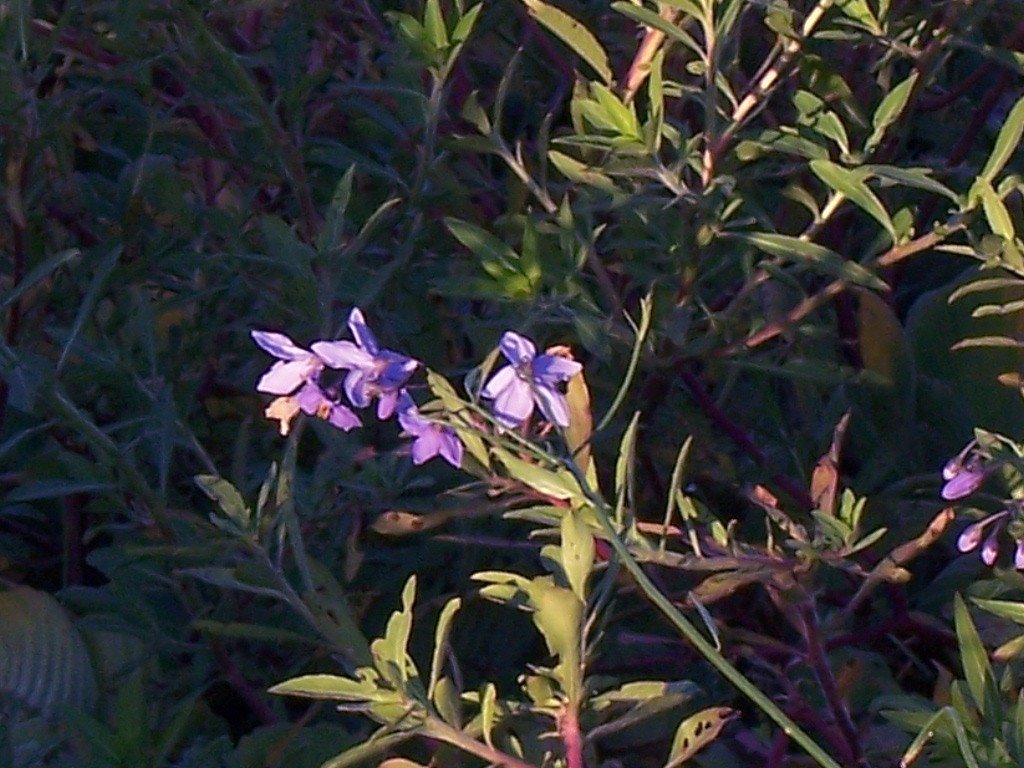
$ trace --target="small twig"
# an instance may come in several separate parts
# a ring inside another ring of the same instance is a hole
[[[647,28],[639,46],[622,80],[621,97],[624,103],[629,104],[633,99],[650,72],[651,63],[664,42],[666,35],[660,30],[652,28]],[[678,11],[664,4],[658,15],[669,24],[674,23],[678,15]]]
[[[770,470],[767,458],[746,431],[732,420],[714,401],[697,376],[689,370],[681,370],[680,376],[701,408],[710,419],[729,436],[731,440],[759,466],[764,469]],[[814,508],[813,502],[805,489],[796,484],[792,479],[779,474],[771,474],[771,481],[793,499],[803,510],[808,511]]]
[[[583,740],[577,713],[573,704],[568,704],[561,713],[558,722],[559,733],[563,743],[567,768],[585,768],[583,756]]]
[[[837,726],[845,739],[853,761],[857,763],[861,761],[860,741],[858,733],[847,706],[840,693],[833,673],[828,661],[821,636],[821,630],[813,603],[809,598],[799,609],[806,648],[806,658],[814,671]]]

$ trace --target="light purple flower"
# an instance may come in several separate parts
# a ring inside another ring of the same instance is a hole
[[[325,420],[333,426],[347,432],[352,429],[361,426],[361,421],[353,411],[328,395],[317,383],[308,382],[294,396],[299,408],[306,414],[316,416]]]
[[[957,542],[958,551],[965,553],[974,551],[981,543],[981,559],[988,566],[992,566],[998,555],[998,536],[1005,525],[1006,519],[1010,514],[1010,510],[1004,509],[968,526],[959,536]],[[1024,552],[1018,544],[1015,560],[1015,566],[1019,568],[1024,567]]]
[[[278,359],[260,379],[256,387],[257,391],[278,395],[287,395],[292,393],[308,381],[315,380],[324,366],[324,362],[318,355],[295,344],[288,336],[279,333],[254,330],[251,335],[256,344],[264,350]]]
[[[492,408],[496,419],[507,426],[514,427],[524,422],[531,416],[536,405],[549,421],[561,427],[569,426],[569,413],[565,396],[557,389],[557,385],[568,380],[581,371],[582,367],[580,363],[559,356],[543,354],[537,355],[534,342],[509,330],[503,336],[500,343],[501,351],[511,364],[498,371],[488,382],[481,393],[483,397],[493,401]]]
[[[262,331],[251,331],[252,338],[263,349],[278,359],[257,383],[257,391],[278,395],[268,406],[265,413],[268,418],[279,420],[279,430],[282,436],[288,434],[293,420],[300,410],[306,414],[318,417],[344,431],[360,426],[361,422],[350,409],[327,396],[319,383],[319,377],[325,365],[324,360],[316,354],[300,347],[284,334]]]
[[[415,438],[412,447],[412,456],[414,464],[419,465],[436,456],[440,455],[454,467],[459,468],[462,462],[463,446],[453,429],[433,422],[421,416],[414,403],[404,390],[399,396],[398,407],[398,420],[404,430]]]
[[[354,308],[349,315],[348,325],[356,341],[320,341],[312,345],[313,352],[330,367],[348,371],[344,381],[344,389],[349,400],[354,406],[362,408],[368,406],[374,397],[378,398],[377,412],[378,418],[387,419],[394,413],[401,388],[419,365],[418,361],[390,350],[380,349],[374,335],[367,326],[363,314],[358,308]]]
[[[948,501],[958,500],[970,495],[982,485],[993,469],[992,465],[986,466],[983,458],[976,451],[976,441],[972,440],[957,456],[949,460],[942,469],[942,476],[945,482],[941,490],[941,497]]]

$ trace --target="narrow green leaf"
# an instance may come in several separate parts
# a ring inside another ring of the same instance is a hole
[[[452,624],[455,615],[461,605],[461,599],[457,597],[450,599],[445,605],[440,614],[435,630],[435,640],[428,687],[428,698],[433,699],[436,687],[439,681]]]
[[[898,183],[909,187],[923,189],[946,197],[956,203],[959,199],[958,195],[953,191],[941,183],[930,177],[931,169],[914,167],[902,168],[885,165],[867,165],[862,167],[876,177],[885,181]]]
[[[611,84],[613,78],[607,54],[595,36],[580,22],[565,12],[540,0],[523,0],[530,14],[541,24],[558,37],[584,60],[601,78],[605,84]]]
[[[437,50],[444,50],[448,45],[448,35],[444,19],[441,10],[439,0],[426,0],[423,25],[427,41]]]
[[[1015,228],[1009,212],[1001,197],[997,194],[988,180],[979,178],[974,188],[980,195],[985,216],[992,231],[996,234],[1012,242],[1015,236]]]
[[[975,705],[984,714],[987,706],[986,686],[992,683],[992,671],[987,653],[962,598],[957,593],[954,605],[954,620],[966,681]]]
[[[872,118],[873,129],[871,134],[865,142],[865,152],[869,153],[875,149],[882,140],[888,128],[898,119],[906,104],[912,89],[918,78],[918,71],[914,70],[911,75],[902,81],[889,91],[881,101]]]
[[[314,674],[297,677],[272,686],[268,692],[273,694],[299,696],[307,698],[343,701],[365,701],[373,697],[376,689],[369,678],[358,680],[327,674]]]
[[[994,182],[996,176],[1006,164],[1020,145],[1024,129],[1024,98],[1021,98],[1010,111],[994,143],[992,152],[981,172],[980,178],[987,180],[990,184]]]
[[[820,245],[802,240],[796,237],[773,233],[736,233],[729,235],[749,243],[771,255],[803,261],[824,274],[845,279],[855,284],[879,290],[888,290],[887,284],[867,269],[856,262],[847,260],[833,251]]]
[[[670,39],[679,42],[699,56],[703,56],[702,46],[685,30],[663,18],[657,13],[641,5],[635,5],[627,0],[619,0],[611,4],[612,9],[631,19],[651,28],[662,32]]]
[[[242,528],[248,527],[251,517],[251,513],[237,489],[228,481],[215,475],[197,475],[193,478],[197,486],[212,500],[220,507],[221,511]]]
[[[493,448],[494,456],[506,469],[510,477],[523,483],[537,491],[555,499],[584,501],[584,496],[579,485],[569,472],[562,470],[554,471],[520,459],[504,449]]]
[[[0,297],[0,311],[5,310],[36,285],[48,277],[59,268],[79,255],[79,249],[69,249],[49,256],[29,271],[21,281]]]
[[[69,353],[74,346],[100,295],[105,288],[108,278],[117,265],[123,249],[122,245],[118,244],[110,249],[106,255],[100,260],[96,268],[89,286],[79,306],[75,319],[56,366],[57,374],[61,371]]]
[[[568,509],[562,517],[560,528],[561,540],[561,562],[571,588],[582,603],[586,603],[586,585],[592,568],[595,555],[595,546],[593,532],[576,509]]]
[[[809,162],[812,171],[832,189],[843,194],[855,204],[864,210],[883,226],[895,244],[897,237],[892,220],[882,203],[865,182],[866,172],[862,169],[848,169],[825,159],[816,159]]]

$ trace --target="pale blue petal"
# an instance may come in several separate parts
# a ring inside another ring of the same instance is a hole
[[[375,360],[372,355],[350,341],[318,341],[312,345],[313,352],[332,368],[338,369],[371,368]]]
[[[440,455],[451,465],[456,468],[461,468],[463,453],[463,445],[453,430],[446,429],[441,433]]]
[[[365,371],[358,369],[352,369],[346,376],[344,382],[344,389],[351,404],[360,408],[364,408],[370,403],[371,397],[368,391],[366,375]]]
[[[487,383],[481,393],[482,396],[489,399],[494,399],[504,390],[515,382],[518,377],[515,369],[511,366],[505,366],[494,375]]]
[[[534,388],[533,393],[542,412],[549,421],[563,428],[569,426],[569,415],[567,403],[563,395],[553,388],[539,384]]]
[[[532,341],[512,331],[508,331],[503,334],[500,343],[500,347],[504,355],[514,366],[521,367],[526,365],[536,356],[536,348]]]
[[[508,426],[517,426],[529,418],[534,408],[534,401],[530,386],[527,382],[515,377],[511,384],[503,389],[494,399],[493,408],[494,415],[499,421]]]
[[[378,346],[374,335],[367,325],[363,314],[359,308],[354,308],[350,313],[348,321],[348,326],[360,347],[361,347],[371,354],[376,355],[378,351]]]
[[[297,360],[309,356],[309,352],[295,344],[289,337],[281,333],[252,330],[251,336],[257,345],[270,354],[282,360]]]
[[[533,362],[532,369],[534,378],[540,383],[550,385],[566,381],[582,371],[582,365],[578,362],[551,355],[538,355]]]
[[[288,395],[296,390],[319,370],[319,362],[310,354],[304,359],[289,361],[278,361],[261,377],[256,386],[257,391],[278,395]]]

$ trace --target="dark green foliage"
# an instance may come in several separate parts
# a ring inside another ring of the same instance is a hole
[[[895,765],[909,746],[943,765],[1015,765],[1022,753],[1018,622],[1024,582],[1004,550],[993,571],[957,551],[940,491],[942,465],[975,434],[987,477],[963,512],[974,521],[1010,508],[1003,539],[1023,540],[1022,491],[1024,251],[1020,142],[1024,133],[1024,37],[1016,0],[680,0],[592,3],[533,0],[391,2],[12,2],[0,12],[0,766],[166,766],[473,765],[514,757],[535,766],[804,765]],[[270,362],[248,336],[253,328],[285,332],[300,344],[342,336],[350,308],[362,307],[385,347],[413,355],[432,371],[410,384],[426,415],[453,423],[466,450],[462,475],[439,459],[414,468],[397,427],[362,411],[363,428],[346,433],[310,417],[280,436],[253,387]],[[501,360],[494,348],[506,328],[570,350],[586,371],[567,385],[572,422],[565,434],[524,430],[524,444],[488,428],[478,391]],[[815,737],[826,759],[779,734],[779,713]],[[272,686],[355,708],[266,694]],[[913,742],[892,724],[936,734]]]

